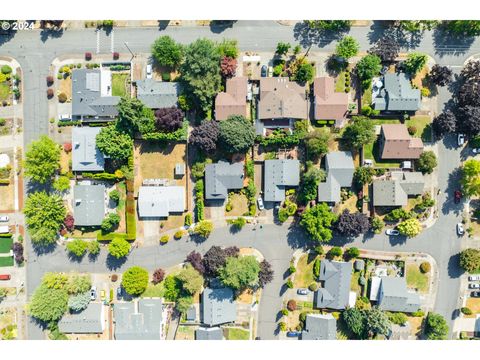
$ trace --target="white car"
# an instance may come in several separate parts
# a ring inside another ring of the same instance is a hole
[[[458,134],[457,140],[458,144],[458,146],[463,146],[465,142],[465,135],[463,134]]]
[[[71,120],[71,115],[69,114],[63,114],[59,115],[59,120],[62,121],[67,121]]]
[[[9,221],[9,217],[5,215],[6,216],[0,216],[0,222],[7,222]]]
[[[97,296],[97,290],[96,286],[92,286],[90,291],[91,301],[96,300]]]
[[[400,235],[399,231],[394,229],[388,229],[385,231],[386,235],[391,236],[396,236]]]
[[[456,226],[457,234],[461,236],[462,235],[464,235],[465,231],[462,223],[458,223]]]
[[[480,281],[480,275],[472,275],[474,276],[469,276],[468,279],[470,281]]]
[[[147,64],[146,69],[146,78],[148,78],[148,79],[152,78],[152,66],[151,64]]]
[[[468,286],[469,289],[480,289],[480,283],[469,283]]]
[[[473,148],[472,151],[474,154],[480,154],[480,148]]]
[[[272,77],[273,75],[273,68],[274,67],[270,66],[268,68],[268,77]]]
[[[257,200],[258,208],[260,211],[264,210],[264,206],[263,199],[260,197],[259,196]]]

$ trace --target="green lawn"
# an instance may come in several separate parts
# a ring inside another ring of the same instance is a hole
[[[405,122],[406,126],[414,126],[417,130],[415,134],[413,135],[416,137],[420,137],[423,141],[427,142],[431,142],[432,141],[432,137],[431,118],[428,116],[415,116]]]
[[[370,84],[370,87],[363,92],[362,97],[362,106],[366,106],[366,105],[370,106],[372,102],[372,87]]]
[[[429,278],[427,274],[423,274],[420,270],[418,264],[411,264],[406,267],[406,279],[408,288],[416,289],[421,292],[426,293],[429,289]]]
[[[141,296],[142,297],[163,297],[164,293],[163,281],[161,283],[154,285],[150,283],[145,291]]]
[[[128,96],[126,95],[130,93],[128,90],[130,85],[126,82],[129,76],[128,74],[120,73],[113,73],[112,76],[112,96],[121,96],[119,97]]]
[[[345,76],[346,72],[342,70],[336,79],[335,84],[335,91],[337,92],[341,92],[341,93],[345,92]]]
[[[9,253],[12,248],[13,240],[13,238],[9,237],[11,238],[0,238],[0,253]]]
[[[0,257],[0,267],[6,267],[13,266],[14,264],[14,260],[12,256],[8,256],[10,257]]]
[[[368,144],[364,146],[364,158],[367,159],[373,159],[375,163],[375,167],[382,168],[399,168],[400,166],[400,162],[396,162],[391,160],[381,160],[379,156],[378,155],[378,147],[377,142],[376,142],[372,144]]]
[[[247,330],[239,328],[225,328],[227,331],[226,339],[229,340],[249,340],[250,336],[250,332]]]
[[[2,82],[4,83],[0,83],[0,101],[9,100],[10,96],[10,87],[8,83],[6,82]]]
[[[294,272],[294,288],[306,288],[314,281],[313,274],[313,270],[314,260],[308,262],[309,259],[308,254],[303,254],[298,261],[295,274]]]
[[[360,294],[361,288],[359,284],[359,280],[361,272],[359,271],[352,273],[351,282],[351,287],[350,285],[351,290],[357,293],[358,294]]]

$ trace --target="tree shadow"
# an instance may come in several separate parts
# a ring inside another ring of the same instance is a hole
[[[465,55],[467,53],[475,39],[475,37],[463,36],[457,36],[445,31],[445,27],[439,26],[433,31],[433,43],[435,54],[441,58],[446,55],[454,55],[458,57]]]
[[[38,256],[43,255],[50,254],[56,249],[57,245],[57,243],[49,244],[34,244],[32,241],[32,248],[36,255]]]
[[[459,182],[461,170],[457,167],[454,171],[449,174],[447,188],[445,189],[446,195],[446,199],[442,206],[442,213],[446,215],[452,212],[457,215],[462,214],[464,202],[466,200],[461,199],[459,203],[455,203],[454,195],[454,191],[460,188],[460,182]]]
[[[277,322],[281,320],[283,316],[282,312],[280,311],[278,311],[276,315],[275,322]]]
[[[380,20],[382,21],[374,21],[367,36],[371,44],[375,43],[379,40],[384,37],[390,37],[396,41],[401,48],[407,49],[413,49],[419,46],[424,34],[424,31],[419,31],[411,32],[403,30],[392,21]]]
[[[389,236],[389,241],[391,246],[399,246],[404,245],[407,241],[408,238],[407,237],[402,235],[397,235],[399,236]]]
[[[460,253],[451,256],[448,262],[448,266],[447,268],[449,277],[454,279],[458,278],[464,274],[465,272],[460,266]]]
[[[161,30],[165,30],[168,27],[170,20],[159,20],[157,21],[158,25],[158,30],[163,31]]]
[[[237,22],[237,20],[214,20],[210,21],[210,28],[211,32],[219,34],[229,28],[233,28],[233,24]]]
[[[282,284],[282,285],[279,292],[279,296],[283,296],[289,288],[288,287],[286,284]]]
[[[66,249],[68,259],[72,262],[81,263],[81,262],[85,256],[85,254],[78,256],[72,253],[67,250]]]
[[[282,276],[284,280],[288,279],[291,274],[289,269],[287,269],[283,274]]]
[[[306,249],[315,245],[313,241],[309,239],[305,232],[300,228],[299,227],[294,225],[295,224],[291,224],[289,228],[289,230],[287,234],[287,242],[289,246],[293,249]]]
[[[349,30],[332,31],[328,31],[319,29],[314,29],[309,27],[305,22],[299,22],[294,25],[293,33],[294,31],[294,39],[298,42],[305,48],[310,46],[315,45],[322,47],[327,45],[334,41],[341,39]]]
[[[106,265],[109,270],[116,270],[120,268],[124,265],[127,260],[127,257],[117,258],[109,254],[107,257],[106,261]]]
[[[49,38],[60,38],[64,33],[64,29],[62,28],[58,29],[42,29],[42,31],[40,33],[40,37],[41,41],[45,43]]]
[[[9,32],[5,34],[1,34],[0,37],[0,46],[1,46],[6,43],[13,39],[16,33],[16,31],[9,31]]]

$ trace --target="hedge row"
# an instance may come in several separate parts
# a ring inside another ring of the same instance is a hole
[[[175,131],[170,133],[158,132],[142,134],[142,139],[146,140],[159,141],[186,141],[188,133],[188,121],[184,119],[182,127]]]

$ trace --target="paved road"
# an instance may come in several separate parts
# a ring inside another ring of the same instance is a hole
[[[66,30],[62,36],[45,38],[39,31],[25,31],[17,33],[11,40],[0,36],[0,55],[8,55],[18,59],[23,71],[24,127],[25,145],[48,131],[48,107],[45,78],[49,72],[49,67],[53,59],[61,55],[82,53],[86,51],[97,52],[97,35],[93,29]],[[152,269],[159,266],[166,267],[182,261],[187,253],[194,248],[205,250],[214,244],[246,246],[254,246],[264,253],[276,272],[275,281],[266,289],[260,311],[260,335],[264,338],[272,338],[276,313],[279,308],[282,275],[295,248],[302,245],[302,236],[286,231],[283,227],[267,226],[255,233],[246,229],[233,237],[223,229],[217,230],[206,243],[200,245],[186,241],[176,242],[161,248],[136,249],[123,267],[138,264]],[[435,310],[449,317],[456,305],[459,282],[459,270],[450,256],[459,252],[460,243],[454,234],[454,226],[459,217],[460,208],[453,206],[449,195],[453,189],[449,175],[460,162],[460,152],[452,147],[451,139],[439,147],[440,155],[439,184],[443,192],[440,198],[441,204],[446,201],[440,218],[436,225],[418,237],[401,243],[395,243],[380,235],[367,241],[357,240],[352,243],[369,249],[429,252],[437,260],[440,270],[440,286]],[[169,27],[162,30],[155,28],[115,28],[115,51],[126,52],[125,41],[134,52],[148,52],[154,39],[161,34],[169,34],[179,42],[188,43],[202,36],[219,40],[225,37],[238,39],[240,50],[273,51],[278,41],[300,42],[305,46],[313,44],[312,50],[330,51],[334,49],[335,41],[333,37],[312,38],[310,34],[300,29],[281,25],[272,21],[239,21],[230,29],[212,29],[208,27]],[[417,48],[430,55],[439,63],[458,67],[462,65],[467,57],[480,52],[480,39],[461,44],[456,40],[448,39],[428,30],[419,41],[405,41],[405,48]],[[105,253],[93,264],[86,260],[79,264],[71,264],[61,249],[52,254],[37,257],[29,248],[27,288],[29,295],[38,283],[43,272],[75,269],[93,272],[107,271]],[[358,40],[363,51],[368,49],[370,44],[385,30],[380,26],[375,25],[371,27],[353,27],[349,33]],[[440,105],[448,101],[449,95],[446,90],[440,90]],[[102,53],[110,53],[110,44],[104,42],[99,45]],[[40,333],[29,325],[29,338],[38,338]]]

